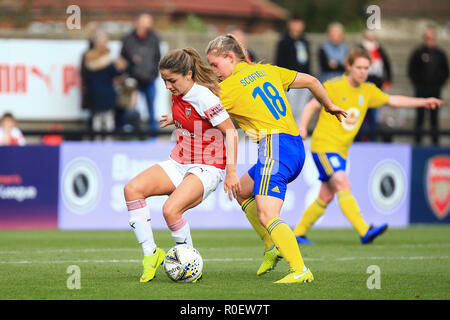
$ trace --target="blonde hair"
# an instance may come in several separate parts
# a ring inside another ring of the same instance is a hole
[[[227,34],[225,35],[221,35],[210,41],[206,49],[206,54],[214,53],[218,55],[222,55],[224,56],[231,52],[233,52],[237,58],[241,62],[245,62],[251,64],[255,64],[250,61],[243,46],[239,40],[232,34]]]
[[[194,82],[204,86],[211,90],[215,95],[220,96],[220,88],[217,77],[211,67],[208,66],[202,59],[199,53],[194,48],[185,48],[171,51],[163,57],[159,64],[159,69],[169,70],[173,73],[180,74],[184,76],[190,71],[192,71],[192,75]]]

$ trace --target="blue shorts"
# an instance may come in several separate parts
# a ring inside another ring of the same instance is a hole
[[[258,162],[247,172],[254,181],[253,195],[267,195],[279,198],[284,200],[287,188],[287,184],[294,180],[300,173],[303,167],[305,159],[305,151],[302,139],[300,135],[294,136],[285,133],[269,135],[260,140],[258,151]]]
[[[324,182],[328,182],[334,173],[341,170],[345,172],[346,166],[346,159],[345,159],[337,153],[317,153],[311,152],[316,166],[319,172],[319,180]]]

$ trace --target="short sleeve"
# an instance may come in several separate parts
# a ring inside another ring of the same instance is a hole
[[[370,84],[369,90],[369,94],[370,98],[368,103],[368,107],[371,108],[377,108],[386,104],[388,104],[387,103],[389,99],[389,95],[380,90],[380,89],[373,84]]]
[[[296,78],[297,74],[297,71],[295,71],[288,69],[276,66],[272,66],[278,73],[280,77],[284,91],[286,91],[288,90],[290,85],[293,83]]]
[[[215,105],[211,106],[210,108],[205,111],[205,115],[206,119],[208,119],[213,126],[217,126],[218,125],[224,121],[229,118],[229,116],[227,112],[223,106],[220,102],[220,101]]]
[[[220,99],[221,103],[226,110],[229,111],[233,108],[233,98],[231,92],[229,92],[225,86],[221,85],[221,90]]]
[[[193,105],[197,112],[201,117],[206,118],[210,122],[212,126],[216,126],[224,121],[229,118],[229,115],[222,104],[219,98],[207,88],[202,86],[197,86],[196,88],[190,97],[185,97],[185,100],[189,101]]]

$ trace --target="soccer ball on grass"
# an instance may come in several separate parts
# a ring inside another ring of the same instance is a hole
[[[166,273],[170,279],[176,282],[196,282],[201,277],[202,273],[203,265],[203,261],[201,256],[199,252],[194,248],[190,246],[185,244],[180,244],[182,245],[177,245],[169,250],[166,255],[163,263],[164,267]]]

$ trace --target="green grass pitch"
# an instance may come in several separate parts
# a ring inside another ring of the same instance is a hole
[[[351,229],[312,229],[308,235],[317,244],[300,247],[306,264],[313,272],[316,281],[305,284],[276,284],[272,283],[287,274],[288,266],[283,259],[271,273],[257,277],[256,272],[262,260],[262,243],[253,230],[191,230],[195,246],[200,252],[204,260],[204,278],[197,284],[174,283],[165,274],[163,268],[158,269],[156,278],[148,283],[139,283],[142,252],[131,231],[0,231],[0,299],[75,299],[126,300],[130,299],[171,300],[320,300],[352,300],[356,299],[397,300],[448,300],[450,296],[450,226],[418,226],[406,228],[392,228],[370,245],[361,245],[355,231]],[[80,268],[80,289],[69,289],[67,285],[70,275],[67,271],[72,264]],[[167,251],[173,244],[169,231],[155,230],[155,238],[160,247]],[[379,288],[369,289],[367,283],[376,283],[368,278],[375,275],[369,265],[379,269]]]

